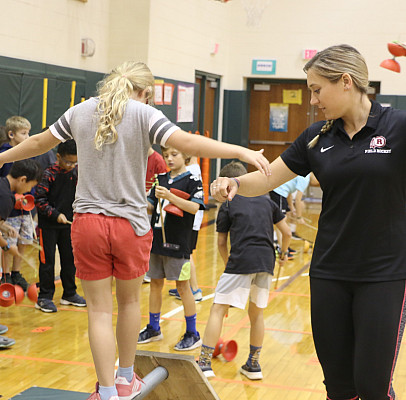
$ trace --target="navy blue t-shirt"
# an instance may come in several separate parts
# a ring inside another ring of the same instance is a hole
[[[9,216],[11,212],[14,208],[15,202],[15,197],[10,188],[10,183],[6,177],[2,177],[0,180],[0,220],[6,220]]]
[[[273,274],[275,259],[275,251],[273,243],[273,225],[281,221],[284,217],[277,204],[267,195],[252,197],[245,197],[236,195],[231,202],[228,201],[222,204],[219,210],[216,223],[217,225],[217,232],[225,233],[230,232],[230,240],[231,246],[225,272],[231,274],[248,274],[262,272],[267,272]]]
[[[148,201],[154,205],[154,209],[151,220],[151,224],[153,228],[153,241],[151,253],[166,256],[177,258],[189,258],[192,251],[191,246],[191,237],[195,215],[187,212],[183,211],[183,217],[177,216],[166,212],[164,208],[170,203],[166,200],[161,199],[163,216],[160,215],[158,200],[155,196],[155,185],[148,195]],[[205,209],[203,198],[203,189],[201,180],[188,171],[172,179],[169,172],[158,175],[159,185],[169,189],[174,188],[190,194],[190,198],[186,199],[200,205],[200,209]],[[163,241],[161,221],[162,216],[164,221],[165,234],[167,243],[175,244],[179,246],[179,250],[168,249],[163,247]]]
[[[385,108],[373,101],[367,124],[351,139],[346,133],[341,119],[336,120],[331,130],[321,135],[318,142],[314,148],[310,149],[306,146],[319,132],[324,123],[319,122],[306,129],[281,156],[288,168],[303,177],[313,170],[323,192],[322,207],[310,271],[311,277],[355,281],[386,281],[406,279],[406,111]]]

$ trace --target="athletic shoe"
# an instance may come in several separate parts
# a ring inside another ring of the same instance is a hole
[[[129,383],[125,377],[116,377],[115,384],[118,394],[120,400],[131,400],[140,393],[142,388],[141,384],[142,380],[134,373],[132,381]]]
[[[176,288],[174,289],[170,289],[169,291],[169,295],[174,296],[180,297],[177,289]]]
[[[198,302],[202,300],[202,291],[200,288],[195,291],[192,290],[192,291],[194,298],[195,301]]]
[[[144,275],[143,282],[144,283],[149,283],[151,282],[151,278],[147,275]]]
[[[89,400],[101,400],[101,398],[98,392],[99,388],[99,384],[97,382],[96,384],[96,391],[90,395],[91,396],[86,399]],[[113,396],[108,400],[119,400],[121,399],[117,396]]]
[[[185,351],[192,350],[196,348],[201,346],[202,342],[198,331],[197,335],[192,332],[187,331],[182,338],[175,346],[175,350],[181,351]]]
[[[263,379],[263,377],[260,365],[258,363],[256,367],[248,365],[249,364],[244,364],[240,369],[240,373],[244,375],[251,380],[256,380]]]
[[[0,348],[6,348],[10,347],[15,344],[15,340],[13,339],[2,336],[0,336]]]
[[[202,300],[202,290],[200,289],[195,290],[197,291],[193,291],[192,289],[192,293],[195,301],[198,302]],[[176,299],[181,300],[181,298],[178,292],[177,291],[176,298]]]
[[[18,270],[17,272],[12,273],[11,276],[12,284],[21,286],[25,293],[27,290],[29,285],[28,284],[28,283]]]
[[[0,324],[0,335],[6,333],[8,331],[8,327]]]
[[[152,342],[158,341],[163,339],[163,335],[161,332],[161,330],[157,331],[153,329],[153,327],[149,324],[148,323],[145,329],[139,333],[138,344],[142,344]]]
[[[212,369],[211,365],[202,365],[198,364],[201,370],[205,376],[206,378],[215,377],[215,375]]]
[[[7,273],[8,274],[3,274],[1,280],[1,284],[8,283],[13,284],[11,276],[11,274]]]
[[[36,304],[35,303],[35,308],[47,313],[52,313],[57,312],[57,308],[53,302],[52,300],[45,298],[39,298]]]
[[[296,253],[296,250],[292,249],[293,248],[288,247],[288,251],[291,253]]]
[[[60,304],[63,305],[72,305],[78,307],[86,307],[86,301],[83,297],[76,293],[72,296],[64,298],[62,297],[60,301]]]

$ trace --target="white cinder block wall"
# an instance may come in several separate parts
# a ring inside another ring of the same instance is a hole
[[[246,17],[241,0],[231,0],[225,4],[212,0],[89,0],[85,3],[78,0],[0,0],[2,19],[0,26],[0,55],[95,71],[105,72],[126,59],[136,59],[147,62],[155,75],[180,80],[193,82],[196,69],[223,76],[223,89],[240,90],[244,88],[244,77],[251,76],[251,59],[256,58],[277,59],[276,78],[304,79],[301,51],[305,48],[321,49],[329,45],[346,42],[358,48],[366,58],[370,69],[370,80],[382,81],[381,94],[406,94],[406,57],[398,59],[404,72],[398,74],[379,68],[379,62],[390,57],[385,44],[395,39],[406,43],[406,1],[402,0],[342,0],[338,2],[330,0],[270,0],[270,4],[263,14],[260,28],[250,28],[246,27]],[[86,58],[80,56],[80,41],[82,37],[92,38],[97,45],[94,57]],[[219,52],[215,55],[210,55],[215,43],[219,43]]]

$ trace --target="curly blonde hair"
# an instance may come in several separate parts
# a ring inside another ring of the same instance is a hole
[[[148,103],[152,105],[154,97],[154,78],[147,65],[141,62],[125,62],[112,70],[103,80],[98,83],[98,92],[99,102],[97,107],[98,119],[99,117],[98,126],[94,140],[95,146],[97,150],[101,150],[104,144],[112,144],[116,142],[118,138],[116,127],[121,121],[125,112],[126,106],[134,91],[140,93],[146,90]]]
[[[335,83],[339,81],[344,73],[346,73],[351,76],[355,86],[361,94],[366,94],[369,86],[368,75],[368,69],[364,57],[354,47],[344,44],[329,47],[319,52],[310,60],[306,64],[303,69],[306,74],[310,69],[320,76],[329,80],[330,82]],[[313,148],[317,143],[321,134],[328,132],[334,124],[334,120],[328,120],[321,129],[320,134],[316,136],[313,140],[308,143],[308,148]]]

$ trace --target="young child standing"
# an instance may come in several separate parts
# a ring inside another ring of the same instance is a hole
[[[158,174],[167,172],[167,167],[165,162],[161,154],[155,151],[151,146],[148,151],[148,156],[146,176],[145,185],[146,183],[146,189],[147,195],[152,187],[155,181],[155,176]],[[149,283],[151,279],[148,275],[148,270],[144,277],[143,282]]]
[[[198,234],[200,229],[204,214],[204,210],[198,210],[194,218],[193,229],[191,239],[190,269],[190,285],[195,301],[202,301],[202,290],[198,287],[196,271],[196,268],[193,257],[193,253],[196,248],[197,244]],[[200,165],[196,156],[192,156],[186,166],[186,169],[193,175],[197,177],[202,181]],[[173,296],[180,300],[181,298],[176,288],[169,290],[169,294]]]
[[[162,301],[162,291],[164,284],[164,279],[176,281],[176,286],[183,303],[186,322],[186,332],[181,340],[175,345],[175,349],[180,351],[191,350],[200,346],[201,342],[200,336],[196,329],[196,310],[194,298],[190,286],[190,271],[191,237],[193,228],[194,216],[199,209],[204,209],[202,181],[187,170],[185,164],[189,158],[173,147],[162,148],[162,155],[171,172],[158,175],[159,184],[152,189],[148,197],[149,202],[148,209],[152,213],[153,241],[150,259],[149,277],[151,277],[149,306],[149,324],[139,335],[138,343],[147,343],[163,339],[160,327],[160,316]],[[170,203],[183,210],[183,217],[164,212],[165,208]],[[190,195],[189,199],[184,199],[171,193],[170,189],[178,189]],[[163,237],[163,230],[165,235],[166,243]]]
[[[282,252],[279,261],[281,267],[287,259],[287,254],[291,233],[284,216],[278,207],[267,195],[255,197],[249,197],[235,196],[232,202],[224,202],[220,208],[217,219],[218,247],[221,256],[226,266],[225,271],[221,276],[215,290],[215,295],[208,322],[205,331],[200,357],[198,363],[206,377],[211,377],[215,376],[211,366],[212,355],[220,336],[224,318],[230,306],[244,309],[249,298],[248,313],[251,325],[250,334],[250,351],[247,362],[241,367],[239,372],[251,379],[262,379],[262,373],[259,361],[260,352],[262,348],[264,333],[263,309],[267,306],[269,293],[275,262],[275,251],[273,243],[273,223],[282,231]],[[220,172],[220,176],[235,178],[247,173],[245,167],[239,162],[230,162]],[[229,232],[231,248],[229,253],[227,241]]]
[[[21,238],[9,238],[11,245],[18,245],[19,254],[24,254],[26,246],[32,243],[33,237],[33,228],[29,211],[20,210],[12,210],[7,219],[7,224],[13,227],[18,233]],[[31,126],[30,122],[25,118],[21,116],[12,116],[6,120],[5,128],[7,141],[0,146],[0,153],[7,151],[27,139],[28,139]],[[21,273],[21,256],[12,256],[11,252],[4,255],[3,272],[3,277],[2,282],[17,284],[22,287],[25,292],[29,285]],[[0,169],[0,177],[6,177],[11,169],[13,163],[6,163]]]
[[[72,206],[75,196],[77,181],[77,148],[74,140],[69,140],[58,145],[57,152],[57,162],[52,166],[46,169],[40,182],[35,190],[35,201],[38,211],[38,220],[40,231],[40,243],[43,248],[39,255],[39,276],[40,290],[35,308],[47,313],[58,312],[53,300],[55,289],[55,250],[58,245],[61,269],[60,273],[63,289],[62,297],[60,301],[61,305],[73,305],[79,307],[86,307],[86,302],[83,297],[76,293],[75,275],[76,271],[72,249],[71,238],[71,223],[73,219],[73,210]]]
[[[10,170],[8,176],[0,178],[0,231],[9,233],[9,237],[3,237],[0,233],[0,247],[5,254],[9,253],[13,256],[19,256],[18,247],[14,244],[10,244],[10,237],[17,236],[14,235],[15,231],[9,227],[5,227],[4,222],[13,209],[15,204],[15,198],[14,193],[22,194],[29,191],[37,184],[42,172],[38,164],[32,160],[16,161]],[[4,336],[0,336],[0,344],[0,348],[6,348],[12,346],[15,342],[15,340]],[[0,325],[0,335],[6,332],[8,329],[5,325]]]

